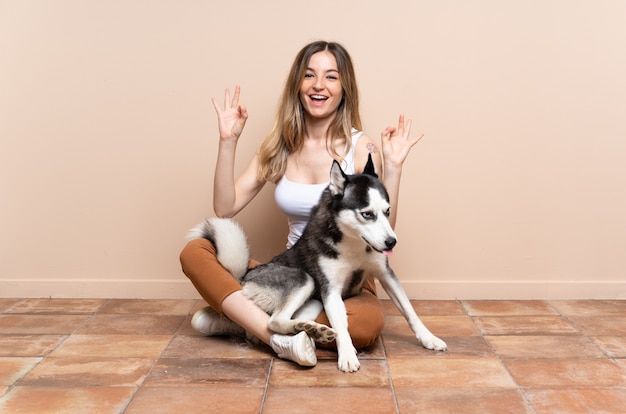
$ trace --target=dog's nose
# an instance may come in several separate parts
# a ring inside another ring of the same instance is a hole
[[[392,249],[394,247],[397,242],[396,238],[392,237],[390,237],[385,240],[385,244],[388,249]]]

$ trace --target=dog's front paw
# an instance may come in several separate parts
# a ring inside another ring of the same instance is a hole
[[[447,345],[444,341],[433,335],[431,335],[425,338],[418,338],[424,348],[440,351],[447,351]]]
[[[360,363],[356,354],[357,353],[349,353],[346,355],[339,355],[338,362],[338,368],[343,372],[357,372],[360,368]]]

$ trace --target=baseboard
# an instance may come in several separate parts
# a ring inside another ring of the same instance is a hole
[[[414,280],[402,282],[409,299],[433,300],[472,299],[514,300],[617,299],[626,299],[626,281],[451,281]],[[187,279],[155,279],[149,280],[105,279],[0,279],[0,297],[12,297],[95,298],[135,298],[158,299],[194,299],[201,298]],[[378,291],[381,298],[388,298],[380,285]]]
[[[440,281],[424,280],[414,281],[401,281],[409,299],[449,300],[454,299],[479,300],[557,300],[580,299],[626,299],[626,281]],[[381,298],[389,298],[379,284],[378,293]]]
[[[0,297],[24,297],[33,298],[40,297],[63,298],[106,298],[151,299],[194,299],[201,298],[188,279],[145,279],[139,280],[117,279],[83,279],[79,280],[71,279],[26,279],[12,280],[0,279]]]

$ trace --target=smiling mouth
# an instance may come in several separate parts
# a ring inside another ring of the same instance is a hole
[[[328,97],[321,95],[310,95],[309,97],[312,101],[317,102],[323,102],[327,100],[328,98]]]

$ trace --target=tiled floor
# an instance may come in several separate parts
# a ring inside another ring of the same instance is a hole
[[[336,370],[335,353],[318,351],[320,361],[314,369],[304,369],[274,357],[268,348],[251,346],[238,339],[202,337],[190,328],[190,316],[205,303],[196,300],[0,299],[0,413],[9,413],[283,413],[343,412],[377,413],[626,413],[626,301],[413,301],[415,309],[432,331],[448,342],[449,352],[439,353],[422,349],[395,308],[387,301],[386,328],[378,343],[360,354],[362,364],[360,372],[347,375]]]

